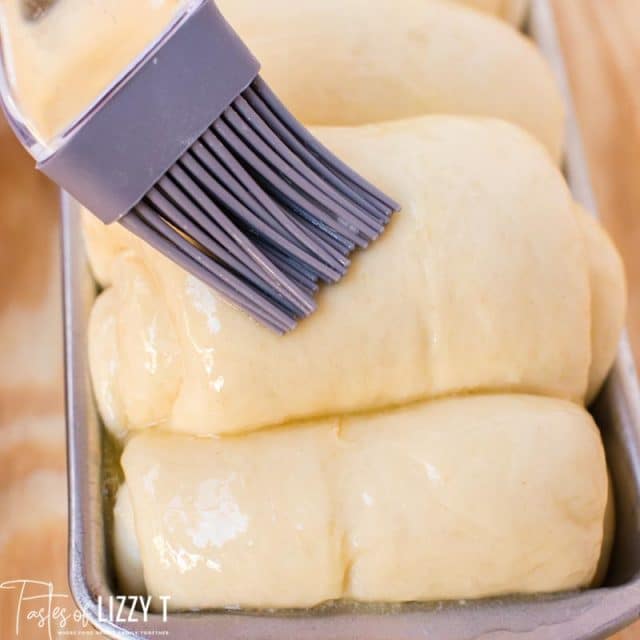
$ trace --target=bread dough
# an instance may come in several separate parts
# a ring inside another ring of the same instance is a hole
[[[335,523],[330,489],[326,482],[326,472],[330,465],[332,430],[327,428],[299,429],[226,441],[213,440],[169,439],[164,435],[131,442],[123,455],[123,466],[128,477],[148,592],[152,595],[171,595],[171,608],[235,605],[286,607],[293,603],[305,607],[340,595],[342,583],[342,536]]]
[[[525,18],[530,5],[530,0],[453,0],[472,8],[476,9],[503,19],[515,26],[521,26]]]
[[[116,264],[121,271],[117,286],[102,293],[96,301],[91,312],[89,348],[89,360],[93,377],[94,393],[105,426],[121,439],[132,424],[142,428],[162,422],[171,411],[183,376],[180,350],[168,310],[157,294],[149,273],[140,260],[130,254],[124,254]],[[125,389],[128,380],[134,382],[132,387]]]
[[[123,456],[148,593],[169,596],[172,609],[240,605],[248,607],[305,607],[336,598],[386,602],[470,598],[513,593],[547,592],[588,586],[593,579],[603,545],[603,526],[609,484],[600,436],[588,412],[568,402],[528,396],[508,395],[457,398],[425,403],[382,414],[337,418],[234,438],[201,439],[150,431],[131,439]],[[136,558],[133,539],[121,536],[117,554]],[[116,521],[128,518],[117,510]]]
[[[586,256],[581,232],[565,182],[540,146],[518,128],[498,120],[475,120],[434,116],[351,129],[317,129],[319,137],[355,168],[404,204],[380,239],[357,256],[341,284],[321,291],[317,311],[290,334],[280,337],[227,304],[216,293],[141,243],[114,280],[115,346],[101,346],[115,356],[115,381],[105,384],[105,367],[91,358],[95,391],[111,388],[126,412],[120,428],[141,428],[157,422],[173,430],[201,434],[245,431],[298,418],[372,409],[467,390],[523,391],[579,400],[585,395],[590,357],[590,297]],[[109,340],[100,325],[113,320],[94,311],[90,325],[90,342]],[[163,354],[155,368],[146,364],[154,354]]]
[[[557,161],[561,157],[564,132],[564,111],[562,98],[552,73],[541,53],[528,39],[509,26],[493,18],[454,3],[423,0],[270,0],[268,11],[260,0],[220,0],[220,9],[262,63],[262,76],[299,119],[307,125],[354,125],[433,113],[500,117],[523,127],[542,142]],[[498,11],[504,3],[475,1]]]
[[[593,215],[576,204],[576,209],[582,230],[587,254],[591,297],[591,361],[588,388],[585,401],[589,405],[598,393],[614,361],[626,317],[627,293],[623,263],[615,246],[602,226]],[[102,286],[107,286],[112,282],[111,270],[119,254],[133,247],[139,249],[139,242],[118,224],[107,228],[93,216],[85,213],[83,220],[84,235],[94,273]],[[101,406],[101,413],[107,424],[115,429],[124,424],[123,418],[116,420],[111,419],[111,411]],[[100,338],[91,342],[103,343],[106,348],[110,348],[109,342],[113,338]],[[97,397],[101,402],[108,398],[108,387]],[[106,384],[106,372],[99,377]],[[96,366],[103,366],[97,361]]]
[[[576,204],[577,212],[586,244],[589,268],[589,275],[591,286],[592,354],[586,403],[590,404],[600,389],[615,359],[626,316],[627,295],[624,268],[620,255],[606,232],[592,215]]]

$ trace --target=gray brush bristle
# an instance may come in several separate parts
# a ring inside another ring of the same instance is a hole
[[[320,282],[336,283],[346,272],[352,250],[365,247],[381,233],[398,205],[364,180],[327,150],[288,112],[259,76],[225,111],[122,220],[122,224],[264,324],[282,334],[315,310],[314,296]]]

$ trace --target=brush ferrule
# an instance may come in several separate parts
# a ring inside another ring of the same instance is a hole
[[[244,90],[253,82],[260,65],[210,0],[206,0],[163,34],[137,64],[82,117],[75,131],[56,152],[37,166],[106,223],[113,222],[132,209],[158,180]]]

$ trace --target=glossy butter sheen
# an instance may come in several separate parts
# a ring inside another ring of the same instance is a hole
[[[586,404],[590,404],[596,397],[614,361],[626,319],[627,299],[627,291],[624,267],[621,256],[605,230],[595,217],[576,204],[576,210],[589,256],[589,275],[591,286],[591,319],[592,353]]]
[[[235,438],[201,439],[150,431],[135,437],[126,447],[122,460],[133,510],[116,512],[116,525],[127,531],[133,514],[140,551],[130,534],[122,537],[117,557],[141,558],[148,593],[171,595],[172,609],[225,606],[266,607],[307,607],[335,598],[388,602],[469,598],[512,593],[546,592],[587,586],[593,580],[603,546],[608,484],[604,455],[598,431],[588,413],[570,402],[526,396],[471,396],[430,402],[380,414],[329,419]]]

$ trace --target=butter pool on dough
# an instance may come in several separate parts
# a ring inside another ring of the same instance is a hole
[[[132,507],[116,511],[116,526],[129,531],[134,521],[137,541],[130,535],[117,538],[116,554],[144,567],[144,581],[150,595],[170,595],[173,609],[238,605],[249,607],[307,607],[335,597],[384,602],[470,598],[515,593],[540,593],[588,586],[594,578],[602,549],[608,549],[603,524],[609,489],[604,454],[598,431],[587,411],[566,401],[519,395],[495,395],[440,400],[373,415],[328,419],[239,437],[203,439],[149,430],[131,439],[122,460]]]

